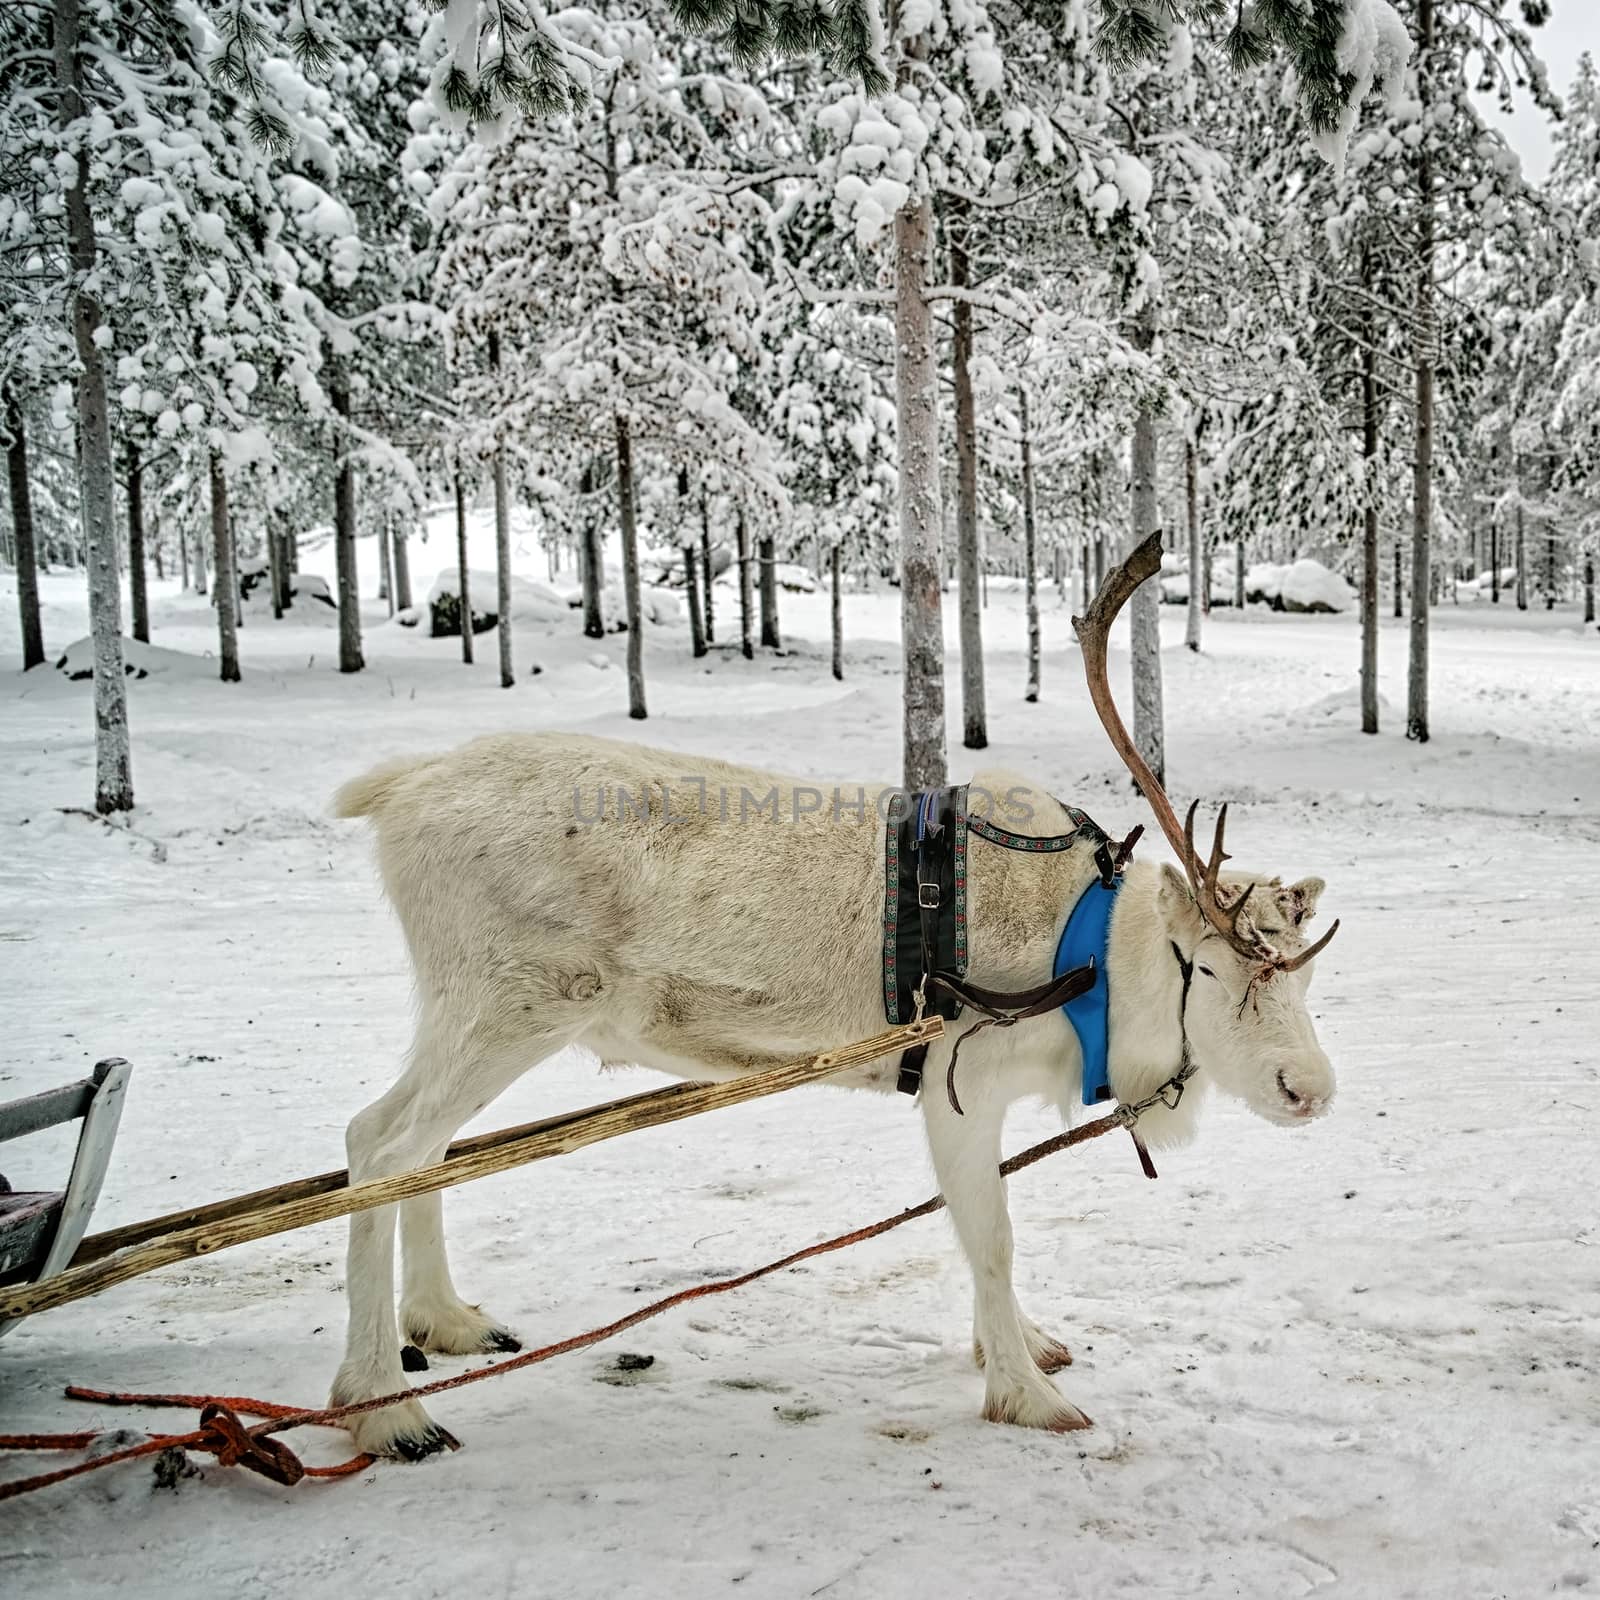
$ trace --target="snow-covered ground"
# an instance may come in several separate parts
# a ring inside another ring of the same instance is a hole
[[[1506,603],[1440,610],[1434,638],[1434,741],[1421,749],[1402,738],[1404,633],[1384,624],[1385,733],[1358,733],[1354,618],[1214,614],[1199,658],[1180,648],[1181,611],[1163,616],[1173,791],[1234,801],[1232,835],[1245,859],[1324,876],[1344,930],[1320,966],[1315,1009],[1342,1088],[1332,1117],[1290,1134],[1217,1104],[1196,1148],[1166,1156],[1154,1185],[1115,1141],[1056,1159],[1013,1182],[1023,1304],[1077,1353],[1061,1386],[1099,1425],[1063,1438],[983,1424],[965,1271],[941,1218],[643,1326],[620,1341],[433,1402],[468,1447],[456,1455],[289,1491],[219,1468],[166,1493],[133,1467],[0,1508],[0,1575],[14,1594],[196,1594],[224,1587],[309,1600],[372,1588],[409,1596],[1174,1596],[1522,1597],[1600,1587],[1600,1235],[1596,1221],[1600,997],[1600,638],[1569,611],[1517,613]],[[503,727],[579,727],[826,776],[898,773],[897,595],[850,596],[848,680],[828,676],[825,595],[782,597],[792,654],[692,662],[679,628],[648,632],[649,724],[627,722],[622,636],[584,642],[574,620],[521,629],[516,687],[501,691],[487,635],[476,666],[370,607],[366,673],[340,678],[331,613],[246,621],[241,685],[216,682],[205,603],[155,587],[156,672],[130,686],[138,810],[125,826],[91,819],[90,685],[16,669],[12,591],[0,581],[0,994],[0,1099],[66,1081],[104,1054],[128,1055],[136,1075],[98,1226],[341,1164],[343,1123],[391,1079],[408,1039],[408,973],[360,826],[327,819],[332,788],[375,758]],[[448,1202],[459,1282],[536,1343],[591,1326],[667,1289],[742,1268],[918,1201],[933,1187],[910,1106],[819,1089],[672,1126],[460,1190]],[[60,1399],[62,1384],[241,1393],[319,1404],[342,1340],[342,1226],[334,1223],[168,1270],[25,1324],[0,1344],[0,1431],[85,1427],[95,1416]],[[997,583],[986,616],[993,757],[1034,770],[1112,827],[1143,820],[1087,707],[1064,607],[1046,590],[1044,701],[1024,704],[1020,595]],[[534,1073],[480,1120],[490,1127],[646,1086],[569,1055]],[[45,581],[47,643],[55,653],[86,629],[77,579]],[[17,1187],[58,1180],[65,1146],[39,1138],[2,1153]],[[442,529],[412,554],[418,596],[449,557]],[[294,1448],[333,1460],[343,1436],[295,1434]],[[1033,1111],[1015,1117],[1014,1147],[1053,1130]],[[618,1349],[655,1356],[637,1376],[616,1371]],[[169,1429],[178,1414],[107,1419]],[[472,559],[493,564],[481,520]]]

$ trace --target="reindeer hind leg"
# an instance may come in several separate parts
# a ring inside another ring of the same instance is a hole
[[[572,1041],[583,1024],[576,1019],[544,1032],[510,1029],[479,1018],[461,1028],[427,1007],[406,1072],[387,1093],[355,1116],[346,1135],[352,1183],[413,1170],[439,1157],[455,1131],[531,1067]],[[347,1272],[349,1319],[345,1357],[333,1384],[333,1403],[346,1405],[407,1387],[394,1303],[394,1205],[352,1215]],[[407,1327],[422,1329],[435,1347],[488,1349],[511,1336],[456,1294],[448,1271],[438,1196],[429,1196],[433,1204],[405,1216]],[[350,1419],[348,1426],[362,1450],[414,1459],[455,1443],[416,1402],[407,1402]]]

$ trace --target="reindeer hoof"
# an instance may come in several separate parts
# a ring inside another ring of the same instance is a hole
[[[429,1363],[423,1351],[414,1344],[407,1344],[401,1350],[401,1363],[403,1370],[409,1373],[429,1370]]]
[[[392,1449],[395,1456],[409,1462],[415,1462],[444,1451],[454,1451],[460,1448],[459,1442],[454,1435],[436,1424],[431,1424],[420,1434],[404,1434],[394,1440]]]
[[[456,1438],[433,1421],[420,1403],[412,1399],[344,1419],[343,1423],[361,1453],[414,1461],[442,1451],[460,1448]],[[362,1382],[335,1382],[330,1403],[334,1406],[349,1404],[390,1392],[402,1386],[390,1379]]]
[[[473,1306],[460,1304],[432,1310],[420,1308],[402,1311],[402,1325],[406,1336],[419,1351],[453,1355],[466,1355],[520,1350],[521,1342],[516,1335]]]
[[[1031,1385],[1002,1393],[991,1393],[986,1398],[982,1416],[988,1421],[1035,1428],[1058,1433],[1070,1432],[1092,1427],[1092,1419],[1062,1398],[1050,1384],[1041,1381],[1037,1388]]]

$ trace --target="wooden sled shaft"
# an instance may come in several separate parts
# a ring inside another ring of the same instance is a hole
[[[439,1164],[347,1187],[344,1173],[319,1175],[94,1237],[85,1243],[81,1260],[48,1281],[0,1289],[0,1320],[30,1315],[99,1292],[169,1264],[208,1255],[225,1248],[459,1184],[525,1164],[574,1151],[627,1133],[809,1084],[942,1036],[944,1023],[935,1016],[878,1034],[869,1039],[728,1082],[678,1084],[462,1142]],[[120,1238],[127,1246],[110,1255],[97,1248],[103,1240]]]

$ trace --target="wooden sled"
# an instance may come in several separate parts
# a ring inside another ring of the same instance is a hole
[[[124,1059],[112,1058],[96,1064],[91,1078],[0,1106],[0,1143],[75,1121],[82,1121],[67,1187],[61,1192],[15,1192],[0,1175],[0,1286],[39,1283],[56,1276],[70,1263],[87,1231],[103,1182],[120,1119],[131,1067]],[[22,1319],[0,1319],[0,1337]]]

